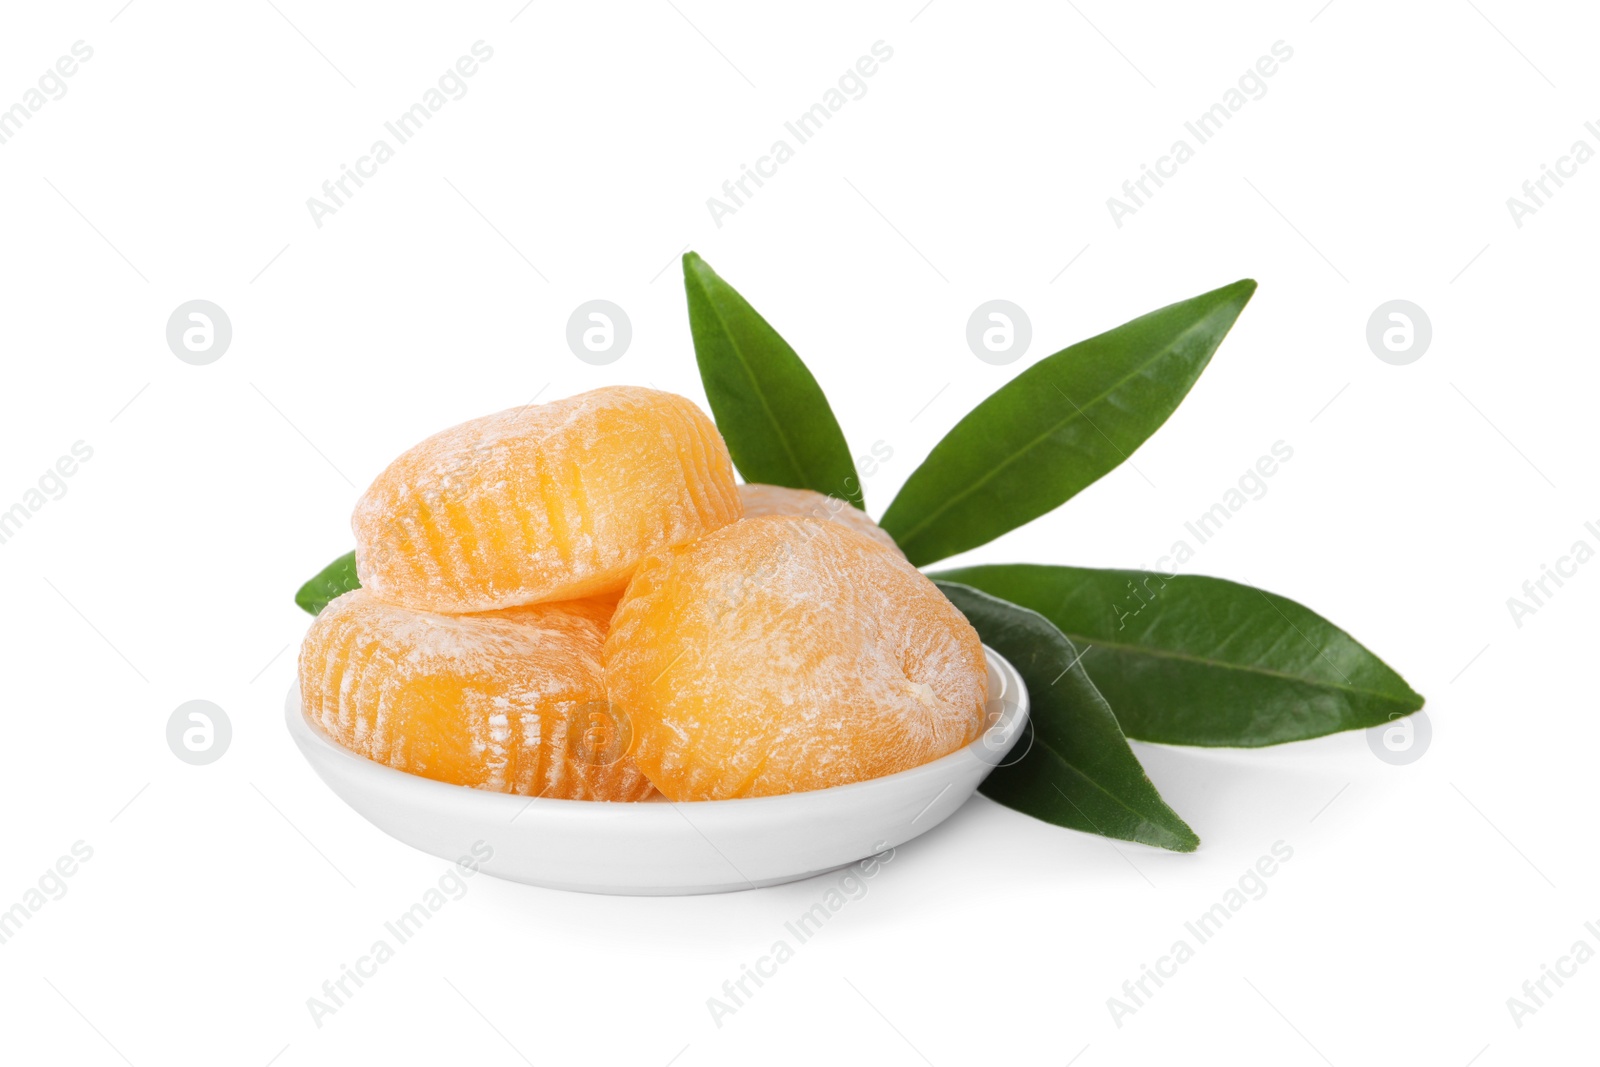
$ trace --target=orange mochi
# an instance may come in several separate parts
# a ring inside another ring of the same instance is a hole
[[[600,659],[611,604],[606,598],[524,607],[477,615],[451,615],[417,612],[381,601],[363,588],[335,598],[315,619],[303,643],[298,664],[302,702],[306,715],[341,745],[365,757],[426,778],[498,792],[565,799],[636,801],[652,792],[648,782],[625,753],[629,737],[607,704]]]
[[[716,426],[691,400],[651,389],[615,385],[542,405],[528,405],[467,422],[428,438],[389,464],[360,499],[353,515],[360,583],[381,599],[417,610],[475,612],[621,591],[644,554],[694,538],[739,519],[741,511],[730,458]]]
[[[674,801],[752,797],[824,788],[895,773],[948,754],[979,736],[988,692],[984,653],[974,628],[935,586],[897,553],[839,523],[769,516],[746,519],[692,542],[659,551],[642,561],[612,621],[604,652],[606,684],[614,708],[632,725],[634,761],[662,794]]]
[[[805,517],[834,522],[870,537],[898,553],[903,554],[891,536],[874,522],[865,512],[846,501],[811,490],[755,483],[740,484],[738,490],[745,518],[767,515],[793,518]]]

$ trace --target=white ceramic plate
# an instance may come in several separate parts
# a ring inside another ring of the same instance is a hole
[[[1024,731],[1029,705],[1026,689],[1014,667],[987,647],[989,727],[973,744],[930,763],[881,778],[820,790],[779,796],[676,804],[661,798],[634,804],[521,797],[442,783],[396,770],[343,749],[303,714],[297,685],[288,693],[287,729],[316,772],[340,798],[380,829],[415,848],[450,861],[476,856],[484,872],[510,880],[555,889],[634,895],[667,895],[719,892],[774,885],[834,870],[901,844],[937,826],[968,799],[993,767],[1003,762]]]

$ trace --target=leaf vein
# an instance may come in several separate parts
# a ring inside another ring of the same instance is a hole
[[[1068,637],[1075,641],[1091,643],[1100,648],[1135,652],[1158,658],[1171,659],[1213,667],[1284,679],[1318,687],[1333,689],[1369,696],[1399,704],[1411,703],[1407,698],[1351,684],[1312,678],[1251,664],[1241,664],[1150,646],[1115,642],[1076,633],[1067,633]]]
[[[1189,335],[1210,324],[1217,312],[1213,311],[1181,331],[1156,354],[1080,407],[1076,405],[1074,413],[1060,420],[997,464],[968,486],[946,498],[942,504],[931,511],[904,533],[900,539],[902,545],[908,545],[924,530],[946,512],[998,476],[1000,472],[1021,459],[1046,440],[1080,418],[1087,420],[1086,410],[1099,405],[1134,378],[1143,374],[1156,363],[1170,356]]]
[[[696,277],[696,282],[723,334],[750,382],[752,391],[760,401],[762,409],[774,434],[782,446],[794,472],[797,481],[808,482],[807,474],[773,410],[760,382],[729,324],[717,303],[701,280]]]

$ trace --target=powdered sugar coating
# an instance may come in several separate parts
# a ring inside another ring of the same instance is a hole
[[[340,595],[317,616],[302,645],[299,668],[302,702],[308,716],[336,741],[360,755],[427,778],[498,792],[569,799],[637,800],[648,794],[651,786],[627,756],[606,766],[585,757],[593,748],[581,744],[583,732],[614,719],[606,701],[599,655],[613,603],[607,598],[518,608],[478,615],[448,615],[419,612],[384,603],[362,588]]]
[[[768,795],[829,787],[901,771],[950,753],[978,736],[984,715],[986,673],[981,642],[962,614],[903,557],[840,524],[804,518],[756,517],[649,556],[641,563],[615,615],[603,654],[609,697],[633,722],[635,762],[667,798],[676,801]]]
[[[710,419],[686,398],[650,389],[618,386],[599,389],[543,405],[529,405],[470,421],[426,439],[393,461],[359,500],[352,518],[361,584],[383,600],[421,610],[470,613],[622,590],[639,559],[650,551],[696,537],[739,519],[741,512],[728,450]]]
[[[869,537],[897,553],[903,554],[893,538],[860,509],[843,500],[814,491],[756,483],[744,483],[737,488],[746,518],[768,515],[793,518],[804,517],[835,522]]]

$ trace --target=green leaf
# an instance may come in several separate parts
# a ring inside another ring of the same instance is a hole
[[[980,403],[945,436],[912,474],[879,522],[919,567],[978,546],[1057,507],[1120,464],[1162,425],[1188,392],[1257,287],[1253,280],[1242,280],[1189,300],[1168,306],[1044,358]]]
[[[1020,564],[953,569],[936,577],[967,584],[1040,612],[1085,649],[1084,663],[1113,707],[1128,737],[1171,744],[1243,747],[1263,746],[1374,726],[1418,710],[1425,702],[1396,672],[1340,628],[1297,602],[1246,585],[1205,576],[1166,576],[1150,572]]]
[[[1200,839],[1162,799],[1129,746],[1112,711],[1083,666],[1074,644],[1042,615],[961,584],[939,580],[938,586],[966,616],[982,639],[1016,667],[1028,688],[1033,743],[1017,764],[996,767],[980,788],[990,798],[1044,821],[1105,836],[1186,852],[1196,850]]]
[[[332,562],[300,588],[295,597],[296,605],[315,616],[334,599],[346,592],[361,587],[357,574],[355,554],[353,550]]]
[[[747,481],[814,490],[864,508],[861,487],[848,446],[823,391],[798,355],[741,295],[717,275],[695,252],[682,257],[689,315],[698,366],[715,421],[726,442],[734,464]]]

